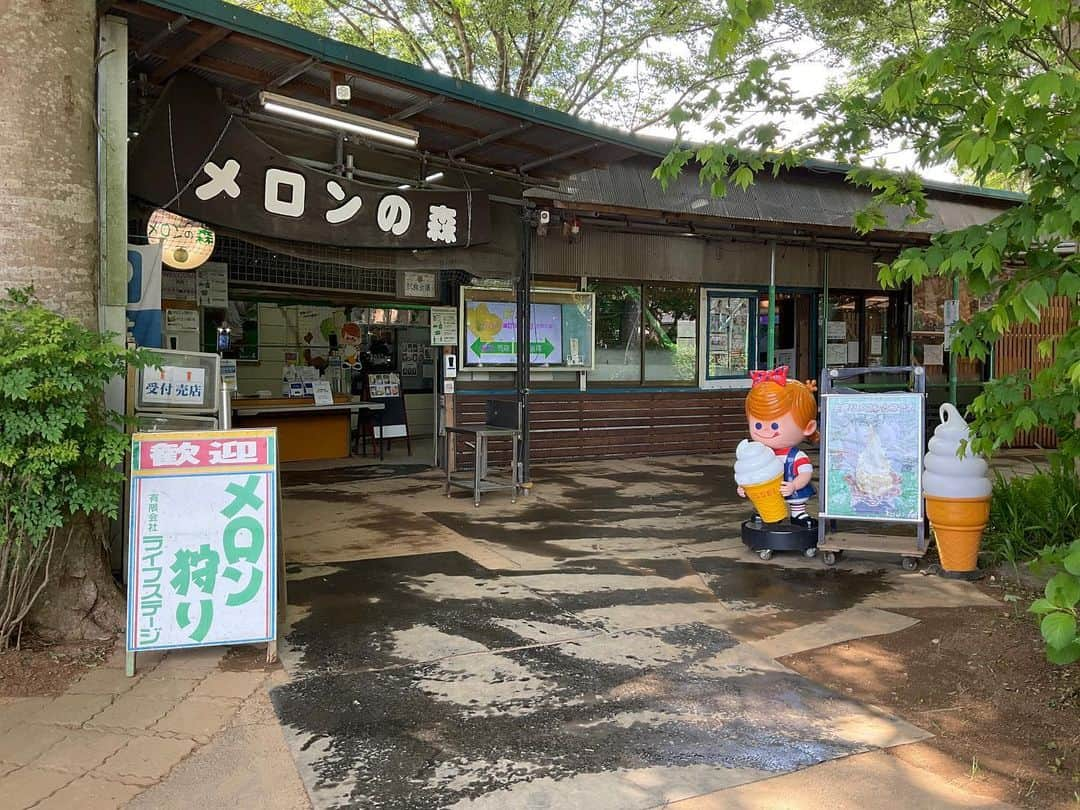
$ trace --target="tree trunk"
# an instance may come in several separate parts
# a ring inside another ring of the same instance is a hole
[[[96,185],[95,58],[97,22],[95,0],[0,0],[0,166],[3,172],[3,194],[0,200],[0,289],[32,285],[42,302],[90,327],[98,329],[98,223]],[[122,629],[123,600],[103,553],[100,525],[80,520],[65,557],[54,564],[51,580],[31,615],[33,623],[50,635],[80,638],[99,637]]]

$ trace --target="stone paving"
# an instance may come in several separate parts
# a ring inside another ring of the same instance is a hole
[[[800,806],[799,779],[834,806],[851,807],[873,778],[909,807],[996,806],[874,755],[927,736],[917,727],[821,687],[781,666],[775,658],[822,645],[906,628],[916,621],[892,610],[993,603],[969,584],[902,572],[896,558],[855,558],[832,570],[802,556],[778,555],[766,565],[744,550],[737,534],[747,506],[735,498],[730,465],[714,459],[678,458],[557,466],[537,470],[535,495],[516,504],[492,494],[474,509],[469,498],[441,498],[437,473],[420,472],[392,480],[352,479],[341,469],[329,484],[299,475],[286,482],[290,613],[281,657],[291,680],[270,693],[311,800],[318,808],[616,808]],[[786,804],[746,803],[754,788],[781,779],[796,780]],[[830,762],[847,776],[822,793],[818,772]]]
[[[139,802],[140,794],[167,781],[233,728],[256,725],[277,735],[277,753],[293,780],[291,794],[278,778],[276,793],[288,803],[268,802],[260,806],[299,808],[308,805],[284,749],[278,725],[270,710],[265,689],[281,671],[229,671],[221,669],[224,649],[176,651],[165,655],[140,655],[137,676],[125,677],[123,651],[119,648],[101,667],[91,670],[58,697],[12,699],[0,704],[0,802],[5,809],[105,810]],[[252,763],[244,751],[232,767],[254,773],[265,771],[266,763]],[[157,808],[195,806],[174,795],[145,806]],[[211,800],[205,807],[222,806]],[[247,792],[247,799],[259,794]],[[216,787],[211,795],[221,795]]]
[[[552,467],[538,471],[534,495],[515,504],[490,494],[476,510],[468,497],[444,499],[436,472],[409,470],[286,474],[284,525],[290,582],[283,669],[232,665],[220,649],[140,656],[138,676],[125,678],[121,651],[58,697],[0,700],[0,804],[5,808],[263,808],[350,807],[571,808],[747,808],[816,806],[902,808],[997,807],[887,754],[889,747],[925,737],[915,726],[827,690],[785,669],[775,659],[801,650],[909,627],[915,620],[894,611],[910,607],[951,607],[988,602],[970,584],[901,572],[893,559],[853,558],[835,570],[801,557],[779,555],[764,565],[742,548],[736,533],[746,507],[734,498],[729,464],[712,459],[678,458]],[[1017,457],[1007,471],[1025,469],[1032,461]]]

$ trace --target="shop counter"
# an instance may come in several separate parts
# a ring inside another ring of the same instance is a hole
[[[233,427],[240,428],[277,428],[279,460],[283,462],[349,458],[351,447],[351,428],[352,414],[364,410],[378,411],[386,407],[381,403],[369,402],[342,395],[335,395],[333,405],[315,405],[313,397],[295,398],[233,398]]]

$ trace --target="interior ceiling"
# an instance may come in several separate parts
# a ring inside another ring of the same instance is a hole
[[[352,101],[343,108],[352,113],[416,128],[420,134],[419,151],[445,159],[517,174],[526,182],[532,178],[549,180],[616,163],[641,153],[628,147],[505,114],[477,104],[436,95],[401,82],[358,72],[352,67],[328,64],[288,47],[135,0],[119,0],[111,5],[111,12],[126,16],[128,23],[131,77],[137,88],[132,100],[147,107],[174,74],[187,69],[220,88],[227,102],[258,111],[257,96],[262,89],[329,106],[334,81],[346,80],[352,89]]]

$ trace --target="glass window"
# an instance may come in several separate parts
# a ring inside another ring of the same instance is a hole
[[[697,380],[697,329],[698,287],[645,284],[644,335],[645,382],[692,382]]]
[[[831,367],[859,366],[861,357],[859,337],[859,296],[854,294],[837,294],[829,296],[826,316],[822,319],[826,330],[825,356],[823,365]]]
[[[721,292],[709,292],[707,296],[708,322],[706,326],[706,379],[717,379],[728,377],[745,377],[749,372],[750,316],[751,297],[745,296],[737,297]]]
[[[611,283],[590,284],[590,290],[596,293],[595,349],[595,368],[589,375],[590,380],[605,381],[641,382],[641,289],[638,285]]]
[[[897,348],[900,338],[899,333],[894,330],[895,311],[897,307],[897,301],[891,296],[883,295],[879,296],[866,296],[865,301],[865,313],[866,331],[863,354],[867,359],[867,366],[897,365]]]

